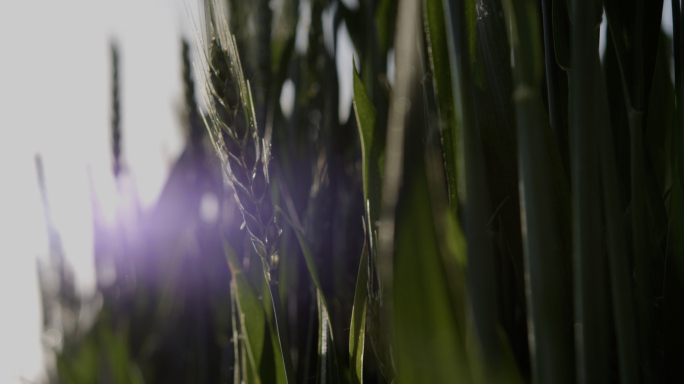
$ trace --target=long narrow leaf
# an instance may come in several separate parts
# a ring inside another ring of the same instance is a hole
[[[249,282],[243,270],[240,262],[233,248],[224,240],[224,246],[225,254],[235,282],[236,294],[236,300],[238,312],[238,319],[242,333],[241,337],[245,340],[244,346],[247,353],[247,364],[249,368],[251,377],[257,382],[261,382],[259,379],[259,368],[261,361],[264,346],[266,325],[266,321],[264,311],[258,296]],[[246,371],[244,375],[248,375]]]
[[[383,161],[384,153],[384,136],[381,129],[376,126],[376,121],[377,113],[373,104],[367,95],[362,81],[354,68],[353,74],[354,90],[354,95],[353,102],[361,143],[363,166],[363,177],[364,201],[370,202],[367,205],[370,212],[365,213],[370,216],[370,223],[375,223],[379,218],[381,195]]]
[[[369,337],[379,361],[381,371],[387,380],[392,380],[394,372],[389,340],[389,329],[381,324],[381,308],[385,302],[385,298],[382,284],[377,275],[380,263],[378,257],[379,253],[377,237],[377,226],[380,216],[385,149],[385,133],[378,120],[375,107],[368,96],[362,81],[354,69],[354,107],[361,140],[363,167],[364,207],[366,211],[366,220],[367,224],[366,241],[368,247],[369,267],[368,307],[369,315],[368,331]]]
[[[573,261],[575,328],[575,341],[578,381],[582,383],[605,383],[609,378],[607,317],[605,311],[607,306],[606,295],[603,241],[601,234],[601,205],[598,130],[599,121],[597,106],[598,84],[600,80],[598,52],[598,31],[596,27],[601,21],[601,8],[597,1],[581,0],[573,4],[571,43],[572,76],[570,86],[570,149],[573,203]]]
[[[664,303],[663,315],[664,319],[663,332],[668,337],[664,340],[665,360],[665,382],[673,382],[684,380],[684,367],[681,363],[684,359],[684,330],[681,326],[684,321],[684,297],[681,293],[684,289],[684,191],[682,187],[684,182],[684,149],[684,108],[681,103],[684,98],[684,32],[682,26],[682,15],[679,1],[675,0],[672,5],[674,52],[674,64],[676,103],[675,116],[670,137],[671,147],[669,160],[672,180],[669,206],[668,245],[667,263],[665,273]]]
[[[639,382],[638,350],[636,316],[635,304],[632,289],[630,257],[628,243],[622,220],[622,210],[620,198],[618,174],[614,146],[610,129],[610,125],[606,87],[601,85],[598,101],[599,115],[599,136],[601,171],[601,181],[608,249],[613,315],[617,339],[620,379],[623,384],[634,384]]]
[[[522,231],[524,245],[526,285],[533,381],[537,383],[575,383],[575,372],[573,338],[572,292],[570,271],[569,216],[569,194],[567,181],[564,177],[560,158],[549,124],[545,117],[540,90],[543,73],[543,63],[541,45],[541,35],[536,19],[537,9],[533,1],[504,1],[515,63],[514,67],[516,114],[518,137]]]
[[[449,67],[449,54],[447,44],[443,6],[441,0],[425,0],[427,39],[430,46],[428,50],[430,62],[430,68],[433,73],[433,80],[438,103],[440,122],[440,129],[444,154],[444,160],[447,173],[448,190],[451,210],[456,218],[458,213],[458,190],[463,189],[464,185],[459,186],[458,181],[459,173],[463,174],[463,160],[459,157],[458,140],[459,134],[454,109],[453,94],[451,86],[451,71]]]
[[[300,228],[296,227],[285,213],[281,212],[282,216],[284,217],[295,233],[299,242],[307,266],[316,290],[319,316],[319,356],[322,366],[330,365],[329,372],[321,372],[321,382],[325,382],[328,377],[322,374],[329,374],[335,381],[339,380],[339,365],[337,361],[335,344],[334,343],[333,331],[330,327],[330,320],[327,302],[323,293],[313,257],[306,239]]]
[[[364,243],[356,281],[356,285],[352,313],[349,341],[349,347],[351,374],[351,384],[359,384],[363,383],[363,361],[365,342],[366,305],[367,297],[368,265],[368,248],[366,243]]]
[[[472,85],[471,77],[470,52],[465,43],[471,39],[465,21],[466,8],[462,1],[447,5],[448,24],[451,28],[448,32],[453,50],[451,58],[456,64],[453,74],[459,80],[453,90],[462,105],[456,107],[460,124],[462,128],[465,163],[466,196],[465,203],[465,230],[468,250],[469,288],[475,328],[486,371],[490,372],[498,365],[500,357],[499,344],[497,330],[494,262],[492,252],[492,241],[489,234],[488,223],[491,216],[491,198],[486,178],[487,172],[483,150],[483,140],[478,129],[473,98],[475,94]]]

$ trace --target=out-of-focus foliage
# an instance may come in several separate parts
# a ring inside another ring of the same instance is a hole
[[[676,102],[684,97],[684,39],[679,1],[673,1],[673,37],[661,32],[662,2],[597,0],[311,0],[247,1],[228,0],[202,16],[231,29],[252,97],[257,136],[271,149],[270,194],[282,232],[277,241],[277,278],[269,278],[245,228],[231,189],[211,147],[195,99],[188,44],[184,51],[185,106],[182,115],[188,139],[154,210],[120,212],[115,225],[105,225],[94,198],[95,260],[98,273],[98,294],[93,298],[78,297],[45,201],[52,258],[39,269],[43,286],[45,340],[57,358],[51,381],[66,383],[310,383],[576,383],[672,383],[684,381],[684,221],[684,110]],[[119,121],[116,63],[113,84],[112,152],[119,194],[131,194]],[[599,57],[599,24],[605,11],[608,43]],[[350,118],[341,122],[339,107],[353,96]],[[353,52],[345,48],[347,28]],[[210,94],[205,102],[221,103]]]

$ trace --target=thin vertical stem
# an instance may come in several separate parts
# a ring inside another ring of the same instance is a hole
[[[605,83],[600,81],[600,92],[597,100],[599,120],[599,141],[601,157],[601,181],[607,237],[613,316],[617,339],[617,349],[619,361],[620,382],[626,384],[634,384],[639,383],[639,367],[637,334],[636,313],[634,298],[632,291],[632,273],[627,240],[622,221],[622,211],[620,198],[618,174],[615,150],[612,140],[611,129]],[[597,57],[595,65],[599,65]]]
[[[496,276],[488,226],[491,211],[489,191],[487,187],[486,168],[480,135],[476,126],[471,83],[469,40],[465,17],[465,3],[460,1],[444,2],[445,11],[448,15],[447,33],[452,35],[450,50],[451,61],[456,65],[452,71],[454,102],[456,114],[462,134],[465,162],[466,196],[464,207],[465,217],[465,230],[468,247],[468,266],[469,272],[468,285],[475,326],[486,372],[497,371],[500,355],[496,319],[496,297],[495,286]]]
[[[575,383],[575,360],[572,333],[572,292],[569,268],[570,264],[569,229],[565,226],[569,217],[568,204],[570,200],[565,175],[561,175],[560,154],[554,149],[551,129],[546,119],[540,91],[543,73],[543,62],[540,40],[541,35],[536,19],[536,4],[532,1],[518,1],[508,0],[503,2],[507,15],[514,62],[515,91],[512,98],[515,104],[518,142],[518,163],[520,179],[521,221],[525,262],[525,285],[528,313],[530,353],[533,383]]]
[[[573,253],[575,328],[575,341],[577,361],[577,378],[579,383],[604,383],[609,379],[608,346],[605,325],[606,297],[604,293],[605,262],[601,233],[601,207],[599,155],[597,136],[599,119],[597,114],[596,97],[600,71],[596,63],[598,52],[598,29],[601,17],[600,9],[593,0],[578,0],[573,5],[571,40],[571,55],[573,75],[570,89],[571,111],[570,139],[571,169],[573,196]]]
[[[285,369],[287,384],[292,384],[296,383],[292,361],[290,354],[290,349],[287,334],[287,328],[284,319],[284,315],[277,281],[273,278],[269,285],[276,324],[277,331],[279,340],[280,350],[282,356]]]
[[[684,47],[681,46],[684,42],[684,31],[681,25],[681,19],[682,15],[679,0],[672,0],[673,33],[674,53],[675,93],[676,91],[676,125],[671,139],[675,142],[676,154],[684,154],[684,135],[681,133],[684,132]],[[679,181],[684,182],[684,164],[682,158],[678,158],[676,170],[679,172]]]
[[[541,0],[542,12],[544,42],[546,77],[548,104],[548,110],[551,127],[555,136],[557,144],[563,156],[563,163],[567,166],[567,144],[568,136],[567,127],[563,122],[562,105],[559,99],[560,93],[559,84],[560,68],[556,62],[553,31],[552,0]]]
[[[231,306],[231,319],[232,329],[234,369],[234,374],[233,383],[240,383],[240,371],[241,373],[240,364],[241,360],[239,350],[240,352],[240,339],[238,327],[239,325],[236,315],[239,311],[236,298],[237,293],[237,285],[234,279],[230,283]]]

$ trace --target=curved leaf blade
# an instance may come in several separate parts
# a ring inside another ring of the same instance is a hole
[[[365,332],[366,310],[367,293],[368,271],[368,248],[366,243],[364,243],[356,283],[350,330],[349,351],[350,356],[351,380],[351,384],[359,384],[363,383],[363,359],[365,343]]]
[[[321,362],[321,374],[325,373],[325,376],[321,376],[321,382],[325,382],[329,378],[335,382],[339,382],[339,365],[336,357],[333,333],[330,323],[329,312],[327,302],[323,293],[313,256],[305,236],[299,228],[295,226],[287,215],[281,211],[282,218],[284,217],[295,233],[298,240],[308,269],[315,287],[317,295],[319,320],[319,355]]]

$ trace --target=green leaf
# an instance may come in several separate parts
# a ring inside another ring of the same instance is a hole
[[[447,43],[443,8],[441,0],[428,0],[425,2],[427,21],[427,39],[430,49],[428,49],[431,70],[434,75],[433,80],[438,103],[440,119],[440,128],[446,168],[450,207],[454,217],[458,217],[458,191],[465,186],[458,184],[458,174],[463,172],[462,160],[459,156],[458,141],[459,134],[454,113],[454,104],[451,83],[451,74],[449,64],[449,55]]]
[[[617,344],[620,378],[622,383],[630,384],[639,383],[638,345],[636,335],[637,331],[635,303],[632,291],[630,256],[627,238],[622,220],[622,207],[619,178],[615,148],[610,128],[607,89],[602,81],[598,102],[600,120],[598,125],[599,133],[601,172],[601,187],[603,199],[606,233],[606,243],[608,251],[613,315]]]
[[[466,10],[465,15],[475,23],[475,31],[476,47],[472,54],[470,74],[464,77],[471,83],[470,94],[460,96],[465,104],[472,98],[472,120],[469,127],[463,122],[466,170],[471,169],[468,162],[476,161],[480,164],[474,166],[475,177],[483,179],[478,187],[470,185],[477,180],[467,175],[468,200],[466,206],[466,219],[465,230],[468,237],[468,247],[481,265],[481,270],[477,271],[469,260],[469,271],[472,297],[483,295],[489,289],[497,289],[499,295],[488,300],[499,303],[507,301],[507,305],[490,304],[494,309],[498,309],[498,316],[514,344],[516,354],[520,357],[528,355],[527,339],[514,337],[514,335],[526,332],[526,323],[516,313],[524,309],[524,274],[521,230],[516,126],[513,99],[513,84],[509,40],[502,5],[498,0],[483,0],[477,2],[477,13],[472,15]],[[487,333],[490,346],[498,344],[497,328],[490,323]],[[468,206],[479,206],[474,219],[479,221],[477,228],[469,221]],[[490,247],[502,255],[495,260],[485,261],[484,255]],[[471,238],[476,230],[481,234],[480,245],[476,245]],[[473,309],[483,306],[483,300],[473,299]],[[499,233],[503,241],[496,242],[494,235]],[[511,292],[506,298],[502,297],[502,292]],[[469,128],[472,133],[472,139],[468,139]],[[477,293],[474,289],[476,285],[481,285]]]
[[[242,359],[244,349],[242,346],[243,343],[239,336],[239,323],[236,315],[239,311],[237,305],[237,291],[235,278],[231,280],[230,287],[231,317],[232,338],[233,348],[233,383],[240,383],[241,373],[245,371],[242,367],[241,361]]]
[[[543,60],[536,5],[533,1],[517,1],[505,0],[503,4],[506,12],[515,63],[514,73],[515,89],[513,96],[516,108],[520,178],[521,215],[525,262],[529,330],[531,343],[530,347],[534,378],[537,383],[575,383],[572,293],[570,248],[570,199],[568,182],[565,178],[559,152],[546,116],[540,91],[543,72]]]
[[[621,212],[625,213],[631,197],[631,192],[629,183],[630,167],[630,149],[629,132],[627,106],[625,102],[621,77],[619,63],[612,39],[607,39],[606,50],[602,61],[603,73],[606,89],[608,106],[609,108],[611,134],[617,162]]]
[[[678,160],[680,164],[675,164],[673,175],[669,212],[670,221],[668,230],[669,244],[668,264],[665,273],[665,279],[663,311],[663,333],[668,337],[664,340],[665,362],[665,372],[666,382],[675,382],[684,376],[684,368],[681,363],[684,353],[684,329],[681,325],[684,320],[684,278],[684,191],[682,187],[682,181],[677,174],[678,169],[681,165],[681,153],[677,153],[678,157],[672,156],[673,163]]]
[[[299,242],[307,266],[316,290],[317,295],[319,322],[319,327],[318,331],[319,337],[319,346],[320,370],[319,374],[324,375],[325,379],[321,375],[321,380],[333,380],[333,382],[338,382],[340,378],[339,367],[337,360],[332,328],[330,326],[329,312],[327,302],[322,291],[314,259],[306,238],[300,229],[296,227],[285,213],[280,212],[295,233]]]
[[[653,310],[653,303],[657,296],[654,287],[659,291],[662,286],[662,274],[652,267],[663,258],[656,243],[657,237],[653,232],[663,232],[657,227],[662,220],[662,201],[653,184],[657,177],[654,173],[647,155],[644,128],[650,113],[648,109],[656,62],[663,1],[628,0],[624,1],[606,0],[604,5],[616,57],[619,64],[623,93],[627,106],[629,129],[629,174],[631,198],[630,204],[632,243],[634,259],[634,285],[637,308],[640,360],[644,381],[649,382],[661,381],[662,372],[658,367],[663,362],[658,351],[662,349],[658,339],[658,322]]]
[[[388,127],[387,164],[383,189],[383,216],[380,230],[382,271],[381,280],[386,300],[380,314],[384,326],[390,328],[393,339],[392,354],[396,370],[396,383],[417,383],[472,382],[470,360],[465,348],[465,330],[461,322],[467,300],[464,296],[452,297],[452,291],[458,296],[458,290],[451,289],[448,278],[457,278],[458,274],[446,269],[449,262],[452,267],[457,257],[444,254],[451,247],[441,238],[452,234],[440,233],[442,218],[435,215],[450,215],[447,207],[448,201],[439,177],[434,177],[434,154],[425,148],[424,139],[426,131],[424,89],[421,85],[422,74],[417,70],[421,62],[420,21],[420,7],[418,2],[399,2],[399,23],[402,27],[396,35],[397,81],[392,97]],[[442,4],[448,10],[449,2]]]
[[[284,384],[290,382],[294,382],[294,379],[288,380],[285,364],[289,364],[283,355],[281,344],[288,345],[279,335],[273,305],[272,297],[261,268],[252,268],[260,273],[254,273],[255,281],[250,282],[249,276],[245,274],[234,250],[227,241],[224,241],[225,254],[233,277],[232,288],[237,292],[231,293],[236,303],[238,319],[232,319],[239,322],[239,331],[235,327],[233,338],[237,337],[237,332],[241,332],[246,342],[240,342],[241,353],[236,353],[242,360],[236,360],[236,371],[241,369],[248,382],[271,382]],[[254,285],[263,287],[260,292],[254,289]],[[239,372],[235,373],[239,378]]]
[[[261,363],[265,341],[266,321],[264,310],[261,301],[245,275],[240,262],[234,250],[227,241],[224,241],[224,248],[226,257],[235,282],[235,286],[237,290],[236,299],[238,311],[238,319],[243,339],[247,341],[244,343],[247,361],[251,376],[257,382],[261,382],[259,378],[259,368]]]
[[[367,298],[368,264],[368,248],[366,243],[364,243],[357,276],[350,330],[349,343],[349,347],[351,374],[351,384],[361,384],[363,381],[363,359],[365,343],[366,302]]]
[[[657,188],[661,195],[666,191],[666,173],[669,168],[670,158],[670,145],[671,139],[670,134],[675,110],[674,87],[670,75],[670,67],[669,63],[671,55],[671,40],[663,31],[660,38],[660,42],[653,80],[652,93],[647,117],[645,138],[649,156],[657,181]]]
[[[378,44],[381,51],[380,58],[386,58],[387,52],[392,46],[395,26],[397,2],[392,0],[380,0],[376,3],[377,7],[375,15],[375,22],[378,38]]]
[[[675,119],[672,125],[670,158],[671,176],[672,180],[669,205],[668,242],[667,266],[665,272],[665,279],[663,313],[663,334],[668,335],[664,341],[665,365],[665,382],[675,382],[684,377],[684,367],[681,363],[684,359],[684,329],[681,325],[684,321],[684,288],[684,190],[682,186],[684,182],[684,148],[682,142],[684,127],[684,109],[679,101],[684,99],[684,49],[682,45],[684,34],[682,27],[682,16],[679,1],[674,1],[672,5],[674,47],[674,60],[675,84],[677,104]]]
[[[458,31],[451,30],[454,40],[460,37],[460,41],[472,41],[474,32],[479,43],[474,52],[469,52],[462,44],[453,57],[458,63],[457,72],[460,87],[453,89],[462,103],[460,121],[465,162],[466,197],[464,211],[465,230],[468,252],[468,283],[474,327],[477,337],[477,346],[481,354],[484,370],[490,372],[498,365],[501,354],[497,329],[496,304],[496,276],[492,244],[493,240],[489,224],[492,214],[492,200],[498,204],[508,197],[517,202],[517,189],[514,145],[511,102],[500,102],[503,98],[493,98],[491,93],[511,88],[510,68],[507,64],[501,68],[491,56],[499,54],[505,56],[508,48],[503,20],[489,2],[483,2],[478,5],[478,15],[468,12],[469,3],[463,8],[452,9],[449,15],[451,25],[457,25]],[[476,22],[477,31],[470,31],[463,27]],[[484,7],[492,12],[492,16],[484,17]],[[495,157],[489,156],[488,150],[498,153]],[[518,211],[511,206],[513,214],[517,216]],[[520,239],[512,233],[510,239]],[[519,226],[519,219],[512,220]],[[453,6],[458,7],[459,2],[454,2]],[[502,33],[497,35],[497,26]],[[463,13],[467,18],[464,24]]]
[[[353,103],[361,142],[363,165],[363,177],[364,199],[368,210],[367,215],[370,217],[371,223],[375,223],[379,218],[381,195],[382,179],[385,141],[383,130],[375,124],[377,115],[374,105],[367,95],[363,83],[355,69],[353,78],[354,86],[354,94]]]
[[[603,247],[599,155],[599,124],[607,120],[599,115],[598,104],[599,86],[601,81],[598,48],[599,35],[596,26],[601,21],[601,8],[597,1],[587,0],[573,4],[571,35],[571,56],[572,74],[570,84],[570,144],[573,208],[573,276],[575,320],[576,324],[575,341],[577,372],[578,380],[589,382],[605,382],[609,380],[610,372],[608,330],[612,327],[607,323],[608,289],[606,285],[605,252]]]
[[[382,324],[381,317],[384,297],[379,290],[380,283],[378,279],[378,287],[373,286],[373,279],[377,277],[379,263],[378,259],[377,222],[379,222],[382,199],[381,192],[383,183],[385,147],[385,127],[381,127],[374,105],[367,95],[366,90],[361,79],[354,69],[354,107],[361,140],[363,164],[364,207],[366,212],[367,232],[366,236],[369,255],[370,271],[369,299],[368,303],[369,321],[367,325],[370,340],[379,362],[380,368],[386,380],[391,381],[394,376],[388,329],[386,325]]]
[[[568,75],[565,70],[569,69],[570,62],[569,51],[569,34],[567,5],[564,0],[542,0],[545,65],[546,72],[547,104],[550,123],[558,144],[565,170],[569,170],[568,138]]]
[[[262,290],[264,298],[263,302],[265,307],[267,322],[270,332],[271,346],[273,351],[277,351],[273,361],[268,364],[265,369],[262,362],[261,374],[265,382],[288,383],[296,383],[295,373],[290,356],[290,347],[285,320],[285,316],[284,309],[281,302],[281,295],[279,291],[279,284],[267,284],[264,277],[262,282],[269,287]],[[271,364],[275,364],[274,368]]]
[[[675,109],[674,87],[670,76],[671,40],[665,33],[661,32],[660,42],[653,77],[652,91],[649,101],[649,106],[645,121],[645,129],[644,136],[647,159],[647,174],[649,178],[648,189],[648,201],[652,222],[652,232],[657,244],[666,244],[668,216],[667,210],[662,197],[666,195],[669,183],[668,174],[671,170],[670,162],[672,126]]]
[[[427,383],[472,382],[468,358],[464,348],[465,330],[459,328],[458,311],[450,294],[446,271],[443,265],[430,202],[430,197],[424,172],[417,171],[406,180],[403,193],[398,204],[395,238],[394,279],[394,322],[397,380],[402,383]],[[425,164],[421,162],[415,168]]]
[[[254,292],[262,297],[260,300],[265,316],[268,331],[265,336],[263,357],[259,370],[260,377],[263,382],[269,382],[282,383],[295,382],[294,373],[289,355],[283,355],[289,352],[290,348],[286,333],[280,334],[279,329],[287,329],[284,322],[285,316],[283,312],[283,308],[280,300],[282,296],[279,292],[280,281],[276,284],[269,284],[266,280],[264,273],[268,266],[263,259],[254,256],[262,263],[262,268],[251,268],[250,273],[246,275],[252,287],[262,287]],[[278,351],[275,355],[271,351]],[[286,364],[291,364],[287,368]]]

